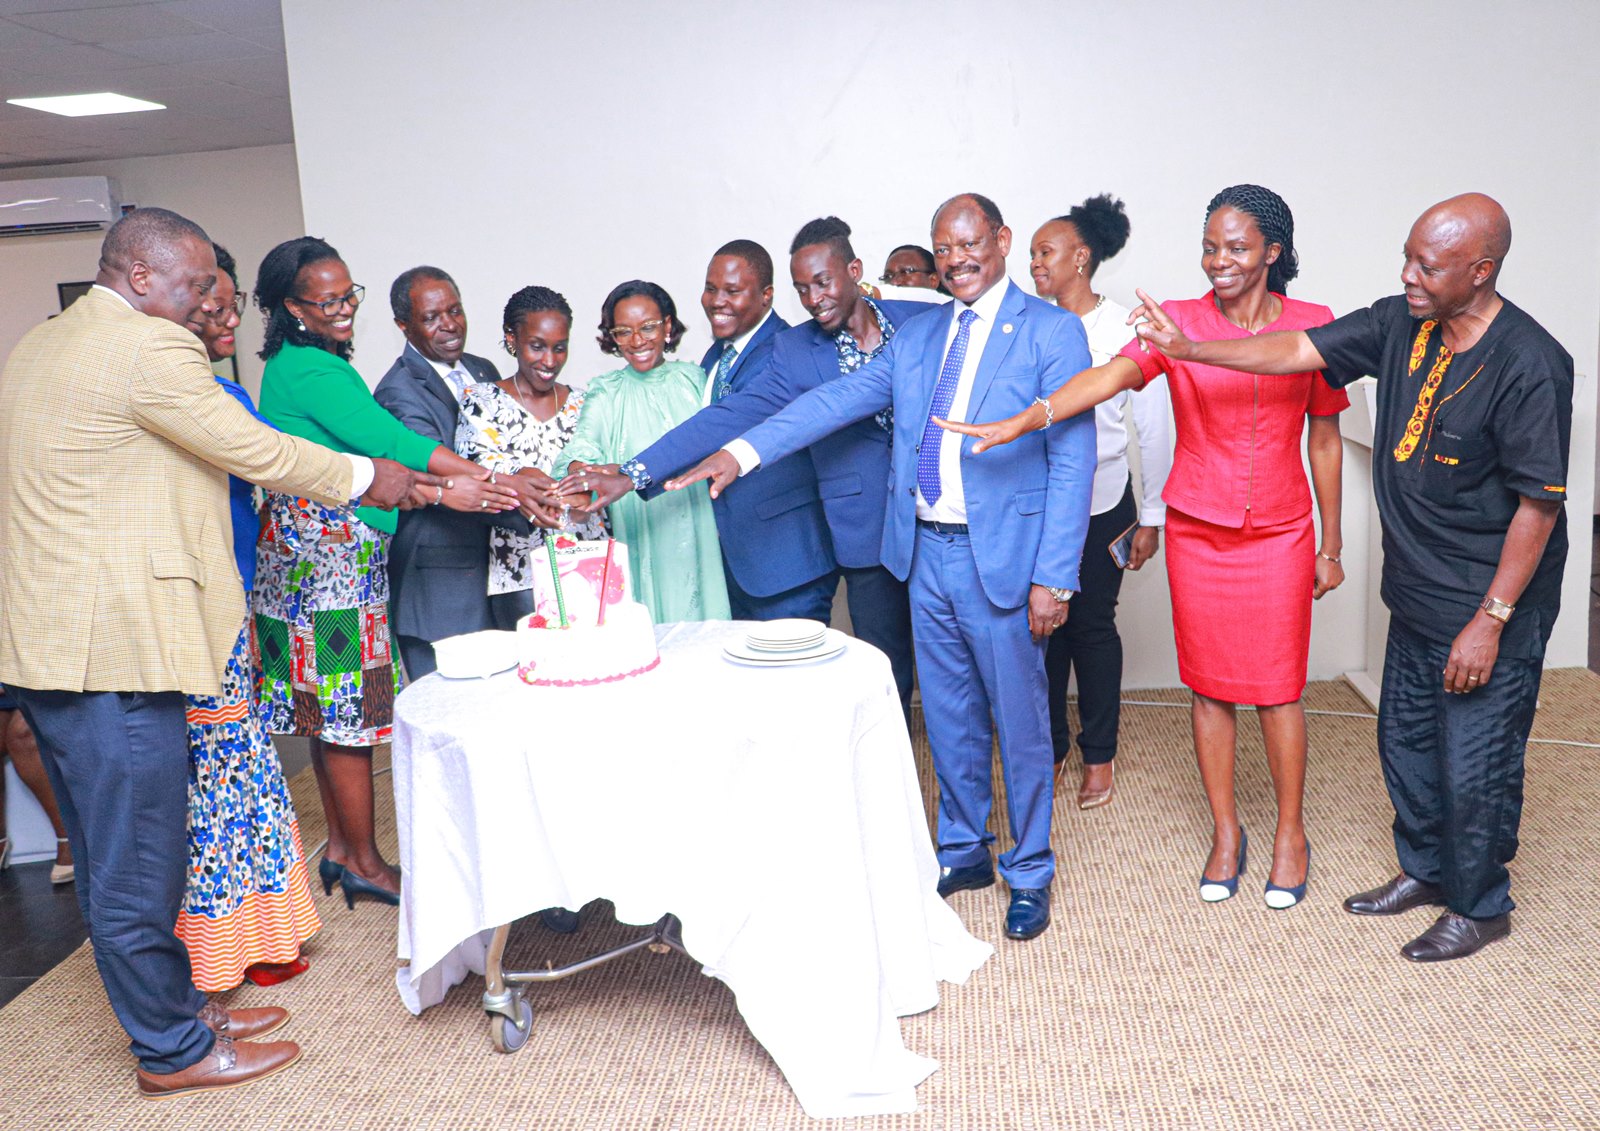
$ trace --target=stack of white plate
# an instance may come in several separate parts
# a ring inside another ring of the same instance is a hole
[[[739,663],[761,666],[803,663],[828,658],[843,650],[848,638],[816,620],[797,618],[764,622],[748,633],[744,641],[727,644],[724,649],[726,658]]]
[[[452,679],[484,678],[517,666],[517,637],[514,631],[485,630],[451,637],[435,642],[434,648],[439,674]]]

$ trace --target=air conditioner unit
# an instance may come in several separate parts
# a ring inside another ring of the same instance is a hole
[[[101,175],[0,182],[0,237],[30,236],[105,230],[122,215],[116,183]]]

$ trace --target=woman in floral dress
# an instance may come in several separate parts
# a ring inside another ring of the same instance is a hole
[[[575,430],[585,396],[556,381],[567,360],[572,314],[565,298],[547,287],[529,286],[514,293],[504,309],[505,350],[517,361],[513,376],[494,383],[480,382],[466,387],[456,439],[456,453],[498,473],[513,473],[534,467],[548,475]],[[529,570],[530,538],[495,525],[489,530],[489,589],[491,609],[498,628],[509,630],[534,608]],[[584,540],[607,537],[605,518],[572,511],[569,531]]]
[[[247,608],[255,573],[255,543],[259,525],[251,484],[230,476],[235,555],[243,584],[242,629],[226,668],[221,696],[189,696],[186,705],[190,750],[189,817],[189,871],[176,933],[189,950],[195,986],[203,992],[216,993],[237,987],[245,977],[266,986],[303,972],[308,965],[299,948],[321,927],[310,892],[296,813],[275,751],[261,723],[256,694],[256,664]],[[233,355],[241,305],[233,257],[218,246],[217,314],[189,327],[200,337],[213,363]],[[257,414],[248,393],[235,382],[219,376],[217,380],[253,414]]]

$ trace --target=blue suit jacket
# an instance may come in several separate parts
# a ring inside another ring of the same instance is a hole
[[[806,455],[777,461],[722,493],[712,504],[724,559],[739,587],[754,597],[772,596],[828,574],[835,566],[825,515],[818,497],[816,478]],[[636,456],[654,479],[642,497],[654,498],[671,475],[684,471],[754,423],[743,421],[729,429],[722,406],[734,401],[765,370],[774,342],[789,325],[775,313],[766,320],[732,365],[732,395],[692,416]],[[704,357],[702,367],[711,375],[727,344],[719,340]]]
[[[396,532],[390,544],[388,569],[394,631],[432,642],[456,634],[494,627],[488,596],[488,526],[499,524],[526,534],[531,528],[517,511],[487,516],[456,512],[440,505],[400,511]],[[374,390],[374,397],[404,425],[453,451],[459,408],[447,384],[409,343]],[[499,375],[491,361],[464,353],[460,362],[476,381],[496,381]]]
[[[979,456],[972,455],[973,438],[963,438],[961,472],[976,568],[987,598],[1001,608],[1019,608],[1027,602],[1030,584],[1077,589],[1096,461],[1094,413],[1090,410]],[[764,460],[779,459],[892,405],[895,412],[895,430],[881,551],[883,564],[902,580],[909,576],[915,546],[916,464],[955,308],[948,302],[898,325],[895,338],[878,358],[857,371],[819,385],[744,437]],[[1092,365],[1079,317],[1030,296],[1008,282],[976,373],[968,410],[969,420],[996,420],[1020,411]]]

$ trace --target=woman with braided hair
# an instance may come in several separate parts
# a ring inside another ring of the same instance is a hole
[[[1279,910],[1304,899],[1311,854],[1302,818],[1306,739],[1302,696],[1309,648],[1311,602],[1341,584],[1341,443],[1336,416],[1349,402],[1317,372],[1268,379],[1146,352],[1137,337],[1109,362],[1086,371],[1025,412],[998,423],[944,426],[980,438],[975,453],[1081,412],[1165,373],[1169,381],[1176,428],[1176,452],[1166,488],[1168,570],[1181,679],[1193,690],[1192,723],[1198,762],[1214,825],[1211,848],[1200,880],[1200,898],[1213,903],[1234,895],[1247,858],[1247,842],[1234,797],[1237,704],[1256,704],[1279,810],[1264,901]],[[1305,329],[1332,321],[1328,308],[1288,298],[1284,292],[1298,270],[1291,211],[1279,195],[1257,185],[1236,185],[1216,194],[1207,207],[1200,263],[1212,286],[1202,298],[1165,303],[1161,308],[1193,339],[1243,338],[1269,330]],[[1300,450],[1309,417],[1308,453],[1323,536],[1318,549]]]

